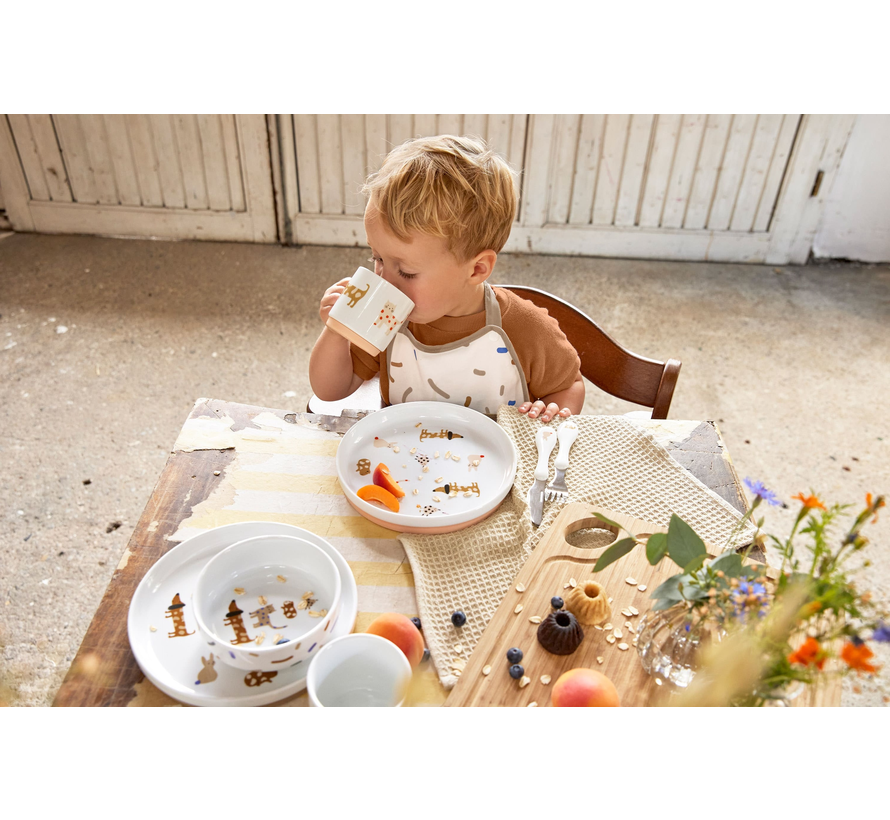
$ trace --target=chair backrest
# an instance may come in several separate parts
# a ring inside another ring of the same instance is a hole
[[[667,415],[681,366],[680,360],[672,359],[663,362],[641,357],[624,348],[614,340],[591,318],[567,302],[536,288],[514,285],[497,285],[548,310],[579,355],[582,375],[600,389],[620,399],[652,408],[652,419],[665,419]]]

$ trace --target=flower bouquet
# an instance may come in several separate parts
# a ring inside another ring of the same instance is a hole
[[[739,551],[729,548],[712,558],[699,535],[680,517],[673,515],[667,531],[643,538],[627,537],[614,542],[596,561],[595,573],[636,548],[643,547],[652,566],[667,558],[680,569],[651,593],[654,600],[649,622],[640,625],[637,648],[645,667],[659,682],[687,689],[685,701],[691,704],[763,705],[776,702],[784,703],[805,687],[853,672],[873,674],[878,671],[868,641],[890,641],[887,611],[880,609],[868,591],[860,592],[852,578],[871,563],[861,555],[869,541],[861,531],[886,503],[883,496],[866,495],[866,503],[845,532],[839,530],[840,520],[849,513],[850,505],[827,506],[814,494],[793,496],[801,505],[788,538],[764,535],[778,550],[782,565],[777,569],[746,560],[756,541]],[[753,518],[760,504],[783,504],[763,483],[744,480],[755,499],[738,526],[753,520],[759,537],[764,521]],[[656,633],[666,625],[670,628],[660,634],[658,647],[652,649]],[[652,623],[663,612],[657,629]],[[734,544],[735,532],[726,543]]]

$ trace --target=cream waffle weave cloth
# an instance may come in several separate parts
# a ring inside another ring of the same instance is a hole
[[[449,690],[457,683],[454,661],[468,658],[517,573],[558,513],[559,505],[546,502],[540,529],[532,526],[527,498],[537,460],[534,436],[541,423],[502,405],[496,420],[516,445],[519,461],[513,489],[495,513],[481,523],[453,533],[427,535],[399,534],[413,571],[418,608],[431,658],[444,687]],[[673,512],[685,520],[706,541],[723,549],[731,536],[738,547],[754,537],[753,525],[737,531],[741,516],[733,507],[685,470],[651,435],[621,416],[581,416],[573,417],[580,431],[570,455],[570,465],[566,477],[570,500],[588,502],[666,527]],[[453,626],[450,619],[455,609],[465,612],[468,621],[461,629]],[[558,450],[551,452],[550,477],[554,474],[553,462]],[[556,428],[561,419],[549,423]]]

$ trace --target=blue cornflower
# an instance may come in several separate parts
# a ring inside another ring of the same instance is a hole
[[[772,491],[765,487],[763,483],[759,481],[754,481],[746,476],[743,482],[750,492],[767,503],[772,506],[781,506],[782,502]]]
[[[742,579],[732,593],[733,608],[735,617],[743,621],[749,611],[755,611],[759,618],[765,614],[768,601],[768,594],[764,586],[759,583],[753,583]]]
[[[877,628],[873,631],[872,639],[879,642],[890,642],[890,627],[882,621],[880,621]]]

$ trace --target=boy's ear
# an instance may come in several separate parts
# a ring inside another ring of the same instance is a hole
[[[492,273],[497,257],[497,253],[491,249],[483,251],[477,255],[473,261],[473,269],[471,274],[471,278],[475,284],[480,284],[486,281]]]

